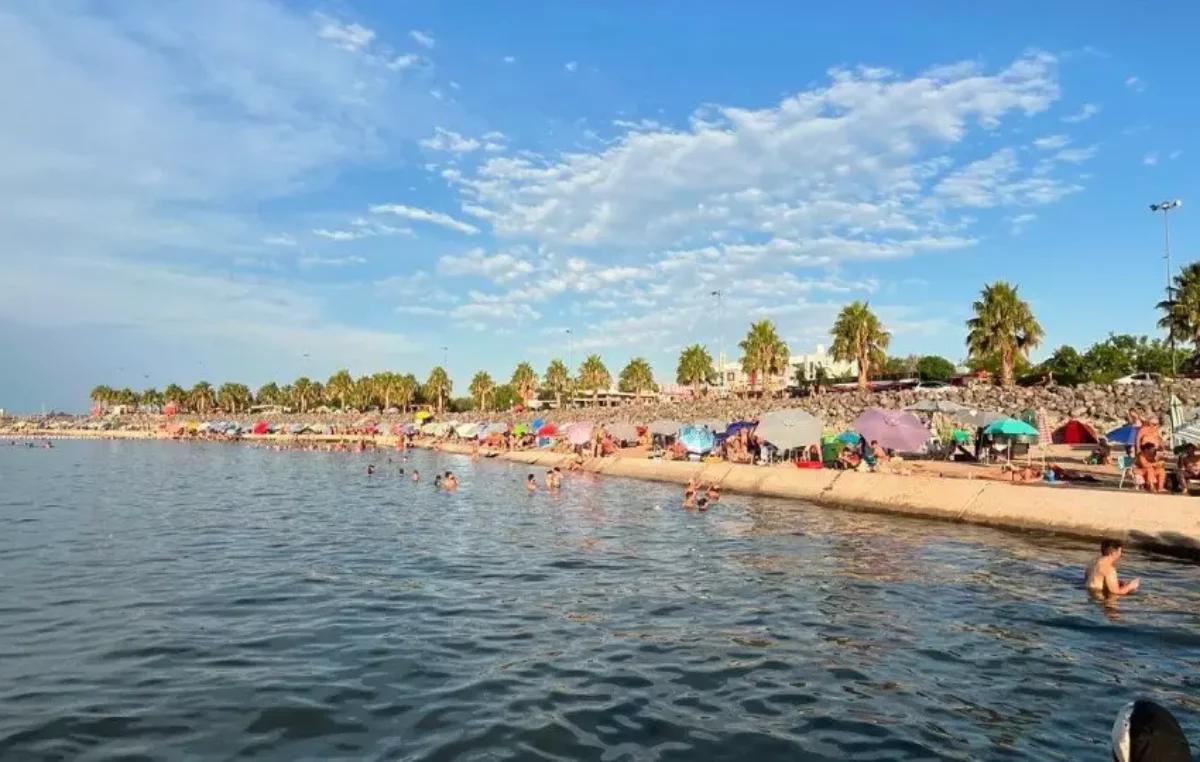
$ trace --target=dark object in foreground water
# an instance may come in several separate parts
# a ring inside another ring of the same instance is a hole
[[[1147,700],[1139,700],[1125,706],[1118,714],[1112,733],[1114,762],[1192,762],[1189,744],[1178,722],[1171,712],[1157,703]]]

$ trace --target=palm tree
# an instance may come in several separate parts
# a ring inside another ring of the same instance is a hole
[[[396,395],[397,387],[400,378],[399,374],[388,371],[384,371],[375,374],[372,378],[373,389],[377,400],[382,403],[382,409],[386,411],[391,408],[393,399]]]
[[[163,402],[163,395],[153,387],[145,389],[141,394],[140,399],[141,405],[153,409],[161,409]]]
[[[641,357],[635,357],[630,360],[620,372],[618,378],[618,389],[623,392],[630,393],[640,396],[642,392],[657,389],[654,381],[652,368],[647,360]]]
[[[189,399],[188,394],[182,387],[173,383],[167,386],[163,393],[163,397],[166,403],[173,403],[180,409],[187,407]]]
[[[764,390],[769,394],[771,390],[771,377],[785,372],[790,358],[787,345],[778,335],[774,324],[769,320],[764,319],[751,325],[746,337],[739,345],[743,353],[742,365],[743,371],[755,377],[761,377]]]
[[[376,406],[377,399],[374,378],[370,376],[362,376],[354,381],[351,397],[352,405],[359,410],[366,410]]]
[[[205,415],[215,404],[215,396],[211,384],[205,381],[200,381],[195,384],[189,393],[190,407],[202,415]]]
[[[517,390],[518,394],[524,401],[532,398],[536,395],[538,383],[538,378],[531,365],[527,362],[523,361],[517,365],[513,373],[510,384]]]
[[[107,408],[113,401],[115,397],[115,391],[111,388],[105,385],[96,385],[91,391],[90,398],[95,405],[101,408]]]
[[[1045,333],[1027,303],[1019,298],[1017,288],[1001,280],[984,286],[978,300],[973,303],[974,316],[967,321],[968,333],[966,343],[970,356],[977,359],[991,356],[999,359],[1001,370],[1001,379],[1004,386],[1011,387],[1014,381],[1013,369],[1019,356],[1027,357],[1030,350],[1038,347]]]
[[[233,414],[237,412],[237,396],[234,384],[228,382],[221,385],[216,392],[216,400],[219,408],[224,412]]]
[[[1178,275],[1173,276],[1173,285],[1168,294],[1168,299],[1159,303],[1156,307],[1165,314],[1158,322],[1159,327],[1167,330],[1169,339],[1176,342],[1190,343],[1200,348],[1200,261],[1183,267]]]
[[[346,409],[347,399],[354,393],[354,380],[348,370],[342,369],[334,373],[329,379],[325,386],[326,398],[330,401],[337,401],[340,409]]]
[[[260,386],[254,396],[258,405],[278,405],[283,398],[280,389],[276,383],[272,381]]]
[[[436,405],[439,416],[443,413],[446,403],[452,393],[453,383],[443,367],[439,366],[432,369],[425,385],[425,394],[430,399],[436,399]]]
[[[295,406],[295,387],[291,384],[286,384],[279,388],[279,392],[276,399],[276,404],[283,406],[289,410]]]
[[[560,359],[554,359],[547,368],[544,380],[546,389],[550,391],[556,396],[556,407],[561,408],[561,399],[563,394],[568,392],[573,387],[569,369]]]
[[[597,400],[599,391],[603,390],[607,391],[611,387],[612,381],[610,373],[599,355],[593,354],[586,358],[579,368],[579,382],[581,389],[591,390],[593,399],[593,406]]]
[[[408,406],[412,404],[421,386],[413,374],[405,374],[398,377],[395,392],[395,399],[403,411],[407,412]]]
[[[486,403],[487,399],[495,387],[493,380],[487,372],[481,370],[474,375],[469,387],[469,392],[473,398],[477,399],[477,407],[481,411],[486,409]]]
[[[291,402],[302,414],[307,412],[309,405],[321,399],[322,395],[310,379],[306,377],[300,377],[292,385],[293,394]]]
[[[694,396],[699,396],[701,386],[712,383],[715,379],[716,373],[712,357],[702,345],[694,344],[684,348],[681,352],[678,360],[676,380],[678,384],[692,387]]]
[[[831,353],[834,359],[840,362],[856,362],[858,367],[858,388],[863,391],[867,390],[872,368],[882,368],[887,361],[886,351],[890,343],[891,335],[884,328],[878,317],[870,310],[868,302],[856,301],[841,310],[831,331],[832,341]]]

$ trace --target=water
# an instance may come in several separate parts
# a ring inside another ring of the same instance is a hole
[[[276,453],[228,445],[80,442],[45,451],[0,446],[0,759],[528,760],[895,760],[936,759],[1107,760],[1106,738],[1119,705],[1138,696],[1151,696],[1175,708],[1195,746],[1200,740],[1200,568],[1129,553],[1127,570],[1143,576],[1143,592],[1111,611],[1088,600],[1077,585],[1091,545],[933,523],[868,516],[732,496],[706,515],[681,511],[677,487],[571,476],[561,496],[524,493],[522,467],[419,452],[404,467],[423,471],[422,485],[399,479],[386,456]],[[463,478],[458,494],[436,494],[428,477],[450,467]],[[373,478],[363,474],[369,460],[382,466]]]

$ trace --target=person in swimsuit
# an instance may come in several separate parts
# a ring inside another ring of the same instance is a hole
[[[420,477],[419,470],[414,470],[411,479],[413,483],[419,482]]]
[[[458,485],[458,478],[450,471],[446,471],[443,482],[446,490],[453,491],[457,489]]]
[[[526,488],[528,492],[533,492],[537,491],[537,486],[534,474],[528,474],[526,482]]]
[[[367,475],[372,475],[374,474],[376,469],[374,464],[369,464],[367,467],[367,472],[366,470]]]
[[[1124,554],[1121,542],[1116,540],[1102,540],[1100,548],[1100,555],[1090,563],[1086,571],[1085,584],[1089,592],[1109,596],[1123,596],[1135,592],[1140,587],[1140,579],[1135,578],[1125,583],[1120,582],[1117,570],[1117,564]]]

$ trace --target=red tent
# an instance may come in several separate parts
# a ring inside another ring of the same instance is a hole
[[[174,402],[168,402],[162,409],[163,414],[169,416],[175,416],[178,412],[178,405]]]
[[[548,437],[557,435],[558,431],[557,427],[551,423],[546,423],[535,433],[539,436],[544,437]]]
[[[252,431],[253,435],[264,435],[268,433],[268,423],[264,420],[260,420],[254,424]]]
[[[1070,419],[1053,432],[1052,441],[1057,444],[1094,444],[1098,442],[1097,432],[1089,425],[1076,419]]]

